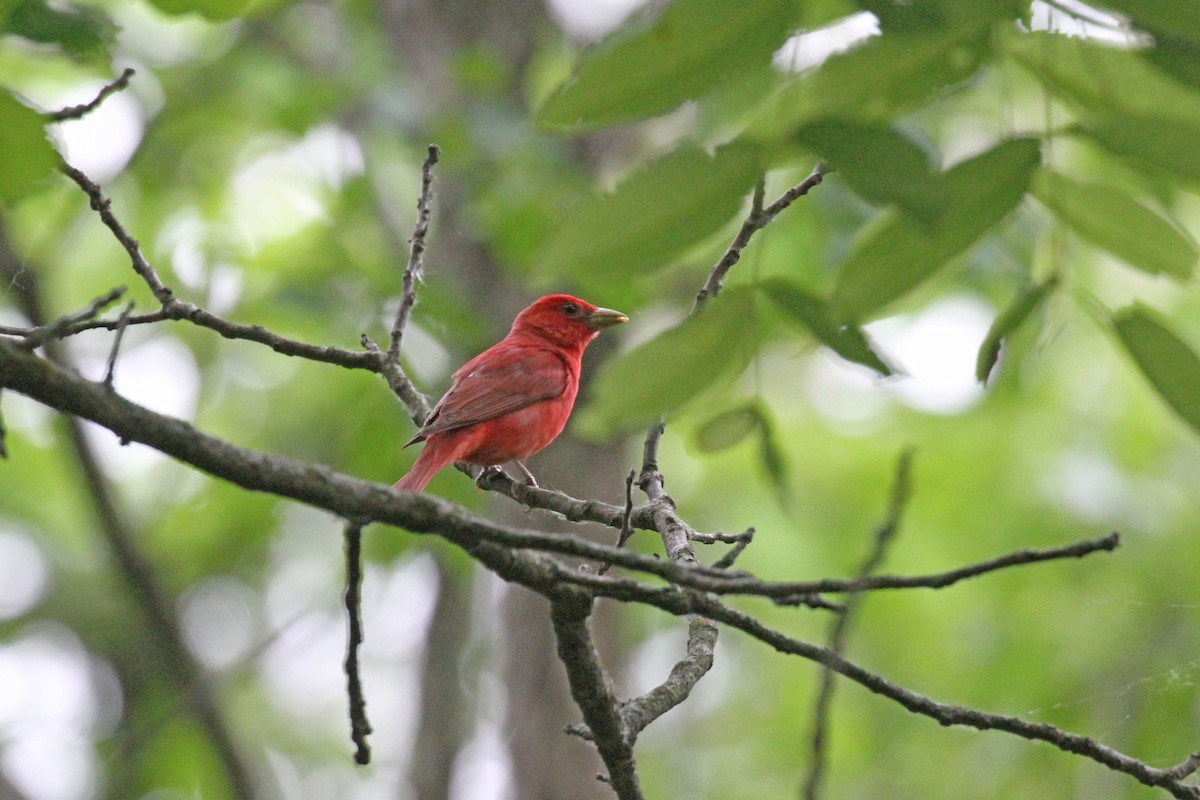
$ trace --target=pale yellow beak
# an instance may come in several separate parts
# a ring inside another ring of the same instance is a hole
[[[603,308],[598,308],[586,317],[588,327],[594,330],[598,330],[627,322],[628,318],[625,314],[611,309]]]

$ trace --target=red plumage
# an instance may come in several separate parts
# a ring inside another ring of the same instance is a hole
[[[427,444],[409,472],[392,488],[419,492],[441,468],[460,461],[487,467],[522,460],[546,447],[564,428],[578,392],[581,361],[586,346],[602,328],[628,321],[623,313],[597,307],[571,296],[561,294],[542,297],[519,314],[506,338],[466,363],[453,374],[452,384],[409,444],[424,440]]]

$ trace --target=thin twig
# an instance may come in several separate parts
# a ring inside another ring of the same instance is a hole
[[[626,501],[616,548],[622,548],[635,531],[632,524],[632,517],[634,506],[632,494],[635,480],[637,476],[637,469],[631,469],[625,480],[625,493]],[[599,569],[599,574],[606,574],[613,564],[609,562],[602,565]]]
[[[131,236],[111,210],[111,202],[103,193],[101,187],[80,170],[64,162],[61,166],[63,172],[75,182],[89,197],[91,208],[96,211],[130,257],[133,268],[151,290],[157,300],[164,306],[173,298],[173,293],[163,282],[155,270],[145,258],[136,239]]]
[[[440,157],[440,148],[435,144],[429,144],[427,152],[427,156],[422,165],[422,184],[417,206],[417,217],[410,243],[409,257],[403,274],[402,295],[390,336],[390,341],[387,357],[389,362],[398,361],[403,337],[411,309],[415,302],[415,288],[423,270],[423,259],[431,216],[431,208],[433,169]]]
[[[283,337],[257,325],[244,325],[228,321],[192,304],[175,298],[156,311],[130,316],[124,325],[130,327],[167,321],[181,321],[214,331],[226,339],[248,341],[265,345],[280,354],[343,367],[349,369],[363,369],[378,373],[381,369],[384,354],[376,352],[363,352],[311,344]],[[66,324],[54,332],[54,338],[64,339],[89,330],[104,330],[115,331],[120,323],[120,319],[93,319]],[[26,337],[41,330],[36,328],[9,326],[0,326],[0,335]]]
[[[103,385],[112,390],[116,363],[119,350],[128,322],[131,313],[134,307],[134,303],[130,302],[126,306],[118,319],[114,338],[107,361]]]
[[[902,453],[897,465],[889,507],[884,521],[877,530],[873,547],[856,572],[856,578],[861,580],[873,574],[885,558],[899,528],[899,524],[911,493],[910,473],[913,452],[910,448]],[[807,800],[817,800],[820,796],[828,758],[827,744],[831,722],[830,713],[836,682],[836,673],[826,665],[822,670],[815,707],[811,745],[812,759],[804,784],[803,795]],[[833,621],[826,645],[833,653],[841,654],[844,650],[850,622],[864,595],[852,592],[845,602],[843,612]]]
[[[755,189],[751,211],[726,251],[710,271],[704,284],[695,297],[692,314],[698,311],[720,292],[727,274],[738,262],[744,249],[756,233],[770,223],[781,212],[797,199],[822,182],[828,168],[823,163],[817,165],[805,179],[791,188],[769,206],[763,208],[764,182],[760,180]]]
[[[753,538],[753,529],[749,529],[737,534],[729,534],[721,532],[706,533],[698,532],[694,532],[691,536],[692,541],[702,544],[714,544],[718,543],[735,544],[740,543],[749,538]]]
[[[111,94],[124,90],[129,84],[130,79],[135,75],[135,70],[127,67],[118,78],[103,87],[94,99],[88,103],[69,107],[53,112],[46,113],[44,117],[51,122],[61,122],[69,120],[79,119],[95,110]]]
[[[1175,780],[1182,780],[1190,776],[1200,768],[1200,752],[1192,752],[1185,760],[1175,767],[1167,770],[1168,775]]]
[[[346,586],[344,599],[348,623],[348,639],[347,652],[344,665],[347,681],[351,730],[351,738],[356,748],[354,759],[360,765],[370,764],[371,753],[367,738],[372,730],[366,715],[366,701],[361,682],[358,652],[363,640],[361,613],[361,587],[362,581],[361,552],[362,522],[347,521],[344,531],[346,574]]]
[[[379,357],[379,371],[384,377],[392,391],[400,398],[414,423],[419,427],[431,411],[429,400],[419,391],[405,372],[400,361],[400,352],[410,313],[416,298],[416,284],[423,270],[423,259],[432,211],[432,195],[433,169],[440,157],[440,150],[436,144],[430,144],[422,168],[422,183],[417,205],[417,217],[409,244],[409,255],[403,275],[401,300],[391,329],[388,350],[383,353],[377,344],[364,334],[361,342],[368,352]]]
[[[387,380],[389,387],[400,399],[413,422],[419,428],[429,414],[432,407],[427,397],[417,389],[404,371],[398,360],[392,362],[373,340],[363,333],[361,343],[368,354],[378,357],[380,374]]]
[[[21,333],[24,339],[23,345],[31,350],[41,346],[52,339],[61,338],[61,331],[67,330],[73,325],[93,318],[100,313],[107,307],[122,297],[125,291],[125,287],[117,287],[107,293],[92,300],[84,309],[64,316],[45,325],[36,326]]]
[[[1064,546],[1039,550],[1023,549],[999,557],[945,572],[927,575],[909,576],[884,575],[847,580],[820,580],[795,584],[799,594],[824,593],[850,593],[874,590],[887,590],[921,588],[939,589],[948,587],[961,581],[1011,567],[1069,558],[1078,558],[1102,551],[1110,552],[1120,545],[1120,536],[1116,531],[1095,539],[1081,540]],[[775,594],[786,584],[774,584],[768,593],[781,605],[789,604],[793,598],[785,594]]]
[[[2,408],[0,408],[0,459],[8,459],[8,454],[6,444],[6,436],[7,430],[4,423]],[[2,396],[2,391],[0,391],[0,396]]]
[[[712,541],[733,541],[734,546],[712,565],[716,569],[730,569],[738,557],[752,541],[755,533],[755,527],[750,527],[746,531],[728,538],[715,538],[728,536],[721,534],[693,534],[693,541],[707,543],[709,536],[713,537]]]

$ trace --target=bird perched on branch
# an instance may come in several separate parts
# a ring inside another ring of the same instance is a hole
[[[455,371],[451,386],[416,434],[404,447],[423,440],[427,444],[409,472],[392,489],[421,491],[440,469],[459,461],[486,467],[514,461],[533,486],[537,483],[522,461],[547,446],[564,428],[578,393],[582,355],[588,343],[604,328],[628,321],[622,312],[597,307],[570,295],[558,294],[540,298],[518,315],[506,337]]]

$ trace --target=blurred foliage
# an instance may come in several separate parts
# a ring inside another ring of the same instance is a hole
[[[118,215],[177,294],[232,319],[312,342],[355,348],[362,332],[381,340],[396,302],[426,143],[443,146],[427,269],[405,348],[411,374],[434,396],[461,361],[498,337],[516,309],[544,290],[576,290],[633,318],[592,354],[573,433],[610,442],[665,413],[668,426],[660,462],[682,515],[704,530],[758,529],[739,566],[775,580],[854,572],[884,512],[895,454],[915,444],[914,496],[885,570],[913,574],[1120,529],[1124,546],[1113,555],[1011,571],[938,592],[883,593],[866,599],[851,634],[850,657],[934,698],[1059,724],[1164,767],[1178,762],[1200,741],[1200,607],[1191,570],[1199,557],[1200,303],[1194,284],[1200,214],[1200,13],[1194,0],[1105,0],[1090,7],[1011,0],[655,2],[592,46],[573,41],[543,11],[496,25],[516,2],[480,4],[440,29],[430,0],[398,15],[390,3],[251,0],[92,0],[80,4],[0,0],[0,233],[20,262],[0,286],[0,324],[19,324],[22,275],[37,275],[51,316],[67,313],[121,283],[144,312],[152,301],[80,191],[55,173],[54,148],[102,182]],[[231,487],[92,432],[121,511],[177,604],[188,646],[211,672],[231,727],[272,797],[409,797],[411,719],[433,580],[424,571],[431,553],[464,582],[474,578],[445,544],[391,530],[367,531],[367,660],[377,768],[355,771],[344,735],[337,521]],[[9,458],[0,471],[0,660],[7,682],[41,698],[60,689],[19,655],[37,645],[90,675],[73,716],[0,706],[4,775],[30,798],[232,796],[221,762],[146,647],[144,624],[121,589],[57,420],[18,396],[1,397]],[[388,484],[411,462],[409,420],[377,377],[290,359],[173,322],[130,331],[117,372],[117,390],[241,445],[313,460]],[[728,632],[694,698],[648,729],[637,749],[648,797],[749,798],[796,796],[807,758],[815,669]],[[1082,760],[994,733],[942,729],[846,684],[835,699],[829,796],[1154,798],[1158,794]],[[761,177],[770,203],[823,160],[836,170],[757,235],[703,313],[687,318],[694,294],[735,233]],[[648,609],[621,609],[625,693],[647,689],[680,653],[684,626]],[[86,119],[47,125],[39,113],[86,101],[127,64],[139,70],[130,87]],[[828,618],[744,599],[737,604],[794,634],[822,641]],[[111,336],[97,331],[70,341],[71,356],[89,377],[100,377]],[[450,472],[430,490],[477,508],[493,501]],[[6,541],[35,546],[45,578],[18,560]],[[590,466],[551,477],[570,492]],[[25,765],[60,763],[59,783]],[[607,501],[622,501],[622,473],[614,473]]]

